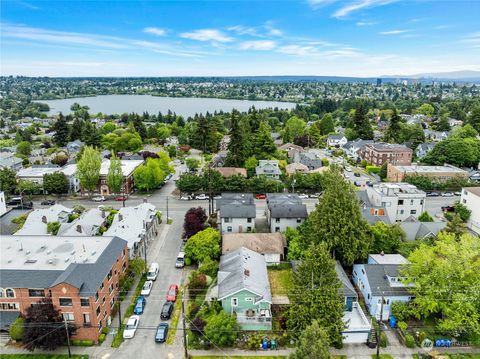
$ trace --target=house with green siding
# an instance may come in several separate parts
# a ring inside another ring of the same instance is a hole
[[[265,258],[263,255],[244,247],[238,249],[221,257],[218,275],[218,300],[220,300],[224,311],[237,317],[237,321],[243,330],[271,330],[272,326],[272,320],[271,309],[272,299]]]

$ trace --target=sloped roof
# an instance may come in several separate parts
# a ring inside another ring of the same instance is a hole
[[[272,299],[266,265],[264,256],[244,247],[225,255],[221,256],[218,275],[219,297],[219,301],[242,290],[248,290],[256,295],[255,301],[263,300],[271,303]]]
[[[233,203],[229,203],[221,206],[219,210],[221,218],[256,218],[256,208],[255,204],[246,204],[239,202],[235,202]]]
[[[377,264],[363,264],[369,284],[373,296],[381,296],[383,291],[385,296],[398,296],[409,295],[408,287],[402,286],[398,286],[392,287],[389,282],[388,277],[398,277],[402,265],[392,264],[385,265]]]
[[[306,205],[304,204],[289,204],[284,203],[280,204],[274,204],[269,206],[271,217],[276,218],[307,218],[308,215]]]
[[[405,221],[400,223],[400,227],[404,230],[407,240],[412,240],[424,238],[430,234],[436,235],[442,230],[446,227],[447,223],[445,222],[418,222],[420,221],[412,222],[407,222]]]
[[[88,236],[95,235],[98,229],[103,223],[106,219],[106,214],[102,215],[102,211],[97,208],[93,208],[82,213],[80,217],[70,223],[63,223],[58,231],[57,235],[72,236]],[[81,232],[78,231],[80,228]]]
[[[273,233],[225,233],[222,237],[222,254],[226,254],[242,247],[245,247],[258,253],[263,254],[281,254],[283,255],[286,244],[286,239],[281,233],[277,232]]]
[[[240,175],[244,177],[247,177],[247,172],[245,168],[229,167],[217,167],[213,169],[220,173],[223,177],[229,177],[235,175]]]
[[[297,172],[303,172],[307,173],[309,172],[309,168],[305,165],[301,163],[296,162],[294,163],[288,164],[286,167],[286,173],[288,174],[292,174]]]
[[[47,223],[53,222],[59,221],[60,216],[65,216],[73,212],[73,209],[64,206],[60,204],[56,204],[52,206],[47,208],[37,209],[30,212],[24,224],[21,229],[17,231],[14,235],[47,235],[47,227]],[[42,220],[44,216],[47,222],[45,224]]]

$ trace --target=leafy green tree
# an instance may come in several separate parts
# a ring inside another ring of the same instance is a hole
[[[363,101],[359,101],[355,109],[354,117],[353,118],[354,130],[358,138],[369,140],[373,139],[373,130],[371,125],[367,117],[367,109]]]
[[[375,225],[371,226],[371,230],[373,237],[373,243],[371,249],[371,253],[396,253],[401,244],[407,238],[402,228],[397,224],[392,225],[388,225],[383,222],[377,222]]]
[[[475,138],[478,136],[479,132],[473,127],[469,124],[467,124],[462,127],[459,127],[452,130],[449,135],[450,138]]]
[[[468,124],[470,124],[476,131],[480,132],[480,104],[477,104],[471,111],[471,112],[468,118]]]
[[[121,161],[114,153],[110,159],[110,164],[107,176],[106,178],[107,184],[111,193],[119,193],[121,190],[123,182],[123,176],[121,166]]]
[[[19,317],[10,325],[9,329],[9,333],[12,340],[14,340],[19,341],[23,339],[23,337],[25,329],[25,320],[23,317]]]
[[[322,117],[322,118],[319,123],[319,127],[322,135],[324,136],[335,132],[335,130],[334,121],[332,116],[329,112]]]
[[[197,170],[198,169],[200,165],[200,161],[199,160],[195,158],[190,157],[185,160],[185,161],[187,168],[191,171]]]
[[[458,238],[467,232],[467,230],[465,224],[461,218],[459,214],[455,214],[449,218],[447,224],[447,225],[444,230],[446,233],[450,233],[454,235],[456,239],[457,238]]]
[[[188,238],[187,242],[185,246],[185,255],[189,258],[196,262],[202,262],[208,258],[213,259],[217,259],[219,256],[221,251],[220,246],[220,235],[218,231],[212,228],[208,228],[204,230],[199,232]]]
[[[378,174],[381,179],[381,180],[385,180],[387,176],[388,168],[388,161],[385,161],[380,168],[380,170]]]
[[[448,138],[436,144],[434,148],[423,158],[423,162],[433,165],[443,165],[445,162],[455,166],[462,167],[476,166],[480,161],[480,141],[473,138]]]
[[[157,129],[157,135],[160,142],[163,143],[171,136],[171,131],[169,127],[165,124],[160,124]]]
[[[302,246],[301,240],[301,236],[298,230],[294,228],[288,227],[285,232],[285,236],[287,241],[288,253],[288,261],[296,260],[300,259],[303,255],[305,249]]]
[[[467,222],[470,218],[471,214],[471,210],[468,209],[465,205],[460,202],[456,202],[454,207],[455,209],[455,213],[458,214],[463,222]]]
[[[450,129],[449,118],[449,114],[447,113],[443,113],[445,114],[442,114],[436,124],[436,130],[439,131],[449,131]]]
[[[284,185],[282,182],[267,178],[266,176],[256,176],[248,179],[248,187],[252,192],[257,193],[271,193],[280,192],[284,190]]]
[[[77,162],[77,175],[81,185],[90,195],[96,188],[98,184],[100,176],[100,171],[102,159],[100,154],[98,150],[90,146],[85,146],[81,158]]]
[[[0,191],[4,192],[8,195],[15,193],[17,183],[16,180],[16,172],[6,167],[0,169]]]
[[[69,137],[69,127],[66,120],[64,116],[63,116],[60,112],[59,117],[53,126],[53,130],[55,131],[53,138],[54,143],[62,147],[66,145],[68,141]]]
[[[102,126],[101,131],[101,133],[104,135],[108,134],[114,131],[117,127],[115,123],[111,122],[107,122]]]
[[[65,194],[69,192],[70,185],[68,179],[63,172],[56,172],[51,174],[44,174],[43,179],[43,187],[46,192],[53,194]]]
[[[296,116],[293,116],[287,120],[284,126],[283,135],[283,140],[285,143],[289,142],[293,142],[294,139],[304,134],[305,132],[306,122]]]
[[[287,324],[289,331],[298,335],[313,322],[311,320],[316,320],[321,327],[324,328],[328,336],[329,342],[337,344],[341,343],[342,339],[341,333],[346,325],[343,323],[344,301],[340,294],[340,289],[341,285],[335,269],[335,262],[330,256],[327,245],[324,243],[312,245],[304,252],[304,256],[293,275],[293,287],[289,295],[291,302]]]
[[[228,152],[225,165],[232,167],[241,167],[245,161],[247,157],[248,153],[248,147],[246,147],[247,139],[247,135],[244,130],[243,123],[240,118],[240,114],[235,110],[233,110],[231,116],[230,121],[231,127],[229,132],[230,140],[228,147]]]
[[[247,181],[243,176],[239,175],[234,175],[228,177],[224,179],[224,183],[223,185],[224,191],[229,192],[244,192],[247,186]]]
[[[431,246],[423,244],[408,257],[410,265],[405,267],[403,273],[406,283],[416,282],[414,286],[408,288],[414,296],[413,304],[414,314],[417,318],[424,319],[436,318],[437,330],[457,336],[466,333],[480,333],[480,298],[478,294],[480,290],[480,280],[478,274],[480,270],[480,243],[477,238],[467,234],[457,237],[452,234],[440,233],[436,241]]]
[[[20,180],[17,184],[16,189],[17,193],[21,194],[25,194],[29,196],[30,196],[36,193],[39,193],[40,189],[40,186],[36,183],[31,181],[25,180]]]
[[[330,359],[329,347],[330,341],[327,333],[324,329],[320,327],[317,320],[313,320],[312,323],[303,330],[296,345],[295,351],[288,357],[291,359],[303,359],[307,358],[324,359]]]
[[[367,257],[371,246],[372,240],[367,223],[360,212],[360,207],[353,188],[349,183],[345,182],[341,175],[338,171],[328,171],[323,176],[323,182],[325,187],[323,195],[319,199],[316,209],[312,212],[306,222],[308,230],[302,232],[302,240],[304,245],[310,243],[326,242],[334,257],[345,265],[352,265],[355,260]]]
[[[162,170],[159,159],[148,158],[145,164],[142,165],[135,170],[134,175],[135,186],[139,189],[143,191],[149,191],[159,187],[164,180],[166,175],[166,173]]]
[[[203,187],[203,183],[201,179],[202,178],[195,174],[183,173],[176,181],[176,185],[179,191],[183,193],[191,193],[199,191]]]
[[[253,148],[255,153],[255,157],[259,159],[270,159],[276,152],[277,148],[270,134],[270,128],[266,121],[262,121],[259,126],[258,131],[254,134],[253,139]]]
[[[418,218],[419,221],[422,222],[434,222],[434,221],[430,214],[426,211],[424,211]]]
[[[224,347],[232,346],[235,342],[238,333],[240,329],[235,316],[227,314],[222,311],[217,314],[213,315],[209,317],[204,329],[205,335],[208,340],[213,344],[217,346]]]
[[[431,104],[427,103],[423,104],[417,108],[416,112],[420,114],[422,114],[429,117],[432,117],[435,111],[435,109]]]
[[[256,171],[256,167],[257,167],[259,162],[255,156],[250,156],[245,162],[244,167],[246,168],[248,177],[252,177],[255,176]]]
[[[28,156],[31,154],[32,148],[30,142],[24,141],[21,142],[17,144],[16,153],[21,156]]]

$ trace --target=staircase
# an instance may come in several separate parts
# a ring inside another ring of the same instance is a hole
[[[369,347],[370,348],[376,348],[378,341],[376,329],[373,326],[370,330],[369,336],[368,339],[367,344]]]
[[[0,347],[6,346],[10,339],[9,333],[5,331],[0,331]]]

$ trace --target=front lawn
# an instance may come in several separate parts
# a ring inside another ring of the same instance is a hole
[[[181,314],[182,298],[183,293],[183,289],[182,286],[179,290],[170,322],[169,331],[168,331],[166,343],[169,344],[173,344],[176,335],[177,329]]]
[[[292,268],[284,269],[275,269],[272,267],[268,269],[268,274],[272,296],[287,296],[290,289],[292,287],[293,281]]]

